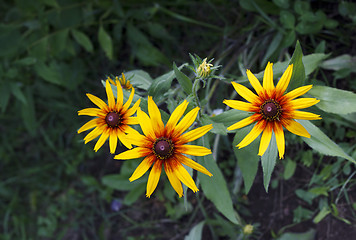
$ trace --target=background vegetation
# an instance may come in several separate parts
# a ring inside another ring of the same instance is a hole
[[[76,131],[87,119],[77,116],[77,111],[90,105],[84,94],[88,92],[106,98],[100,80],[111,74],[116,75],[136,69],[144,69],[153,79],[172,70],[172,61],[179,65],[190,61],[189,53],[214,59],[214,64],[220,64],[219,75],[226,79],[215,87],[211,109],[225,108],[221,101],[233,92],[228,81],[242,78],[247,67],[256,73],[264,69],[267,61],[277,62],[290,58],[298,39],[305,54],[324,53],[318,62],[314,62],[316,70],[308,74],[308,82],[356,92],[356,44],[356,4],[351,1],[337,1],[325,0],[315,1],[261,0],[147,1],[143,0],[123,1],[20,0],[6,1],[0,2],[0,121],[1,140],[0,151],[0,214],[0,239],[185,239],[249,239],[350,239],[356,234],[355,225],[356,219],[355,166],[341,158],[319,155],[296,137],[289,136],[285,160],[279,162],[272,176],[270,191],[264,192],[262,171],[258,172],[253,186],[247,195],[237,163],[229,142],[233,136],[225,136],[221,139],[230,145],[220,148],[217,162],[227,182],[235,210],[240,214],[240,225],[234,224],[222,216],[212,203],[200,192],[190,197],[186,208],[182,199],[178,199],[169,184],[163,182],[150,199],[145,198],[143,184],[127,182],[138,161],[124,163],[113,160],[105,146],[96,154],[91,144],[84,145]],[[356,116],[351,114],[342,116],[328,113],[319,127],[352,157],[356,159]],[[254,224],[253,234],[243,233],[245,224]],[[297,232],[302,235],[288,233]]]

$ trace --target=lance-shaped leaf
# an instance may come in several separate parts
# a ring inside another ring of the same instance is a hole
[[[308,93],[320,100],[320,101],[316,106],[324,111],[337,114],[347,114],[351,113],[356,112],[356,94],[349,91],[342,90],[334,88],[323,86],[314,86]]]
[[[345,151],[341,148],[326,135],[317,127],[307,120],[295,120],[298,122],[303,125],[303,126],[308,132],[311,136],[312,137],[308,138],[303,137],[303,139],[310,147],[324,155],[334,156],[344,158],[356,164],[356,163],[355,159],[354,159],[344,152]]]

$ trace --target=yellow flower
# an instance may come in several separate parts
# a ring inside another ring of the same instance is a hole
[[[236,100],[224,100],[224,103],[232,108],[244,111],[254,112],[254,114],[228,127],[228,131],[241,128],[255,122],[257,122],[251,131],[236,147],[241,148],[248,145],[262,133],[258,155],[263,155],[268,147],[273,131],[275,135],[280,158],[283,158],[285,150],[285,141],[283,127],[294,134],[305,137],[310,138],[310,135],[304,127],[292,119],[316,120],[321,118],[320,116],[312,113],[297,110],[315,105],[319,100],[312,98],[304,98],[294,99],[309,91],[312,87],[312,85],[303,86],[286,93],[285,92],[289,84],[292,75],[293,65],[289,65],[276,86],[274,86],[273,77],[272,63],[268,63],[264,73],[263,82],[263,87],[257,78],[252,74],[250,70],[247,70],[247,76],[252,86],[257,93],[257,95],[247,88],[240,84],[232,82],[233,86],[239,95],[249,102],[245,102]]]
[[[165,127],[162,121],[160,112],[152,97],[148,97],[148,108],[149,116],[139,108],[137,111],[137,118],[144,135],[137,133],[129,133],[127,137],[132,143],[138,147],[126,151],[115,156],[115,159],[125,160],[145,157],[129,179],[131,181],[138,179],[153,165],[152,169],[149,175],[146,192],[146,196],[149,198],[157,186],[161,174],[162,164],[172,186],[180,197],[183,195],[182,182],[194,192],[198,191],[194,181],[182,164],[186,165],[207,175],[213,176],[207,169],[184,155],[203,156],[211,154],[211,150],[201,146],[191,145],[186,144],[201,137],[212,129],[212,124],[200,127],[183,134],[194,122],[200,109],[197,107],[190,111],[178,122],[188,106],[188,102],[186,100],[173,111]]]
[[[128,125],[138,124],[137,118],[132,116],[138,108],[140,103],[140,99],[136,102],[132,108],[129,108],[135,92],[133,87],[129,97],[125,105],[123,102],[123,92],[120,84],[117,85],[117,101],[116,103],[111,86],[108,79],[106,82],[106,91],[108,100],[108,104],[99,98],[91,94],[87,94],[88,98],[100,108],[88,108],[78,111],[78,115],[87,115],[97,117],[84,124],[78,131],[78,133],[94,128],[84,139],[85,140],[85,144],[91,141],[100,135],[101,135],[96,144],[93,150],[97,151],[105,142],[109,138],[110,153],[114,153],[117,146],[117,138],[128,148],[132,148],[131,143],[126,140],[126,134],[135,130]]]
[[[214,65],[206,62],[207,58],[205,58],[202,63],[201,63],[197,69],[197,73],[199,77],[204,77],[204,78],[208,76],[209,75],[211,71],[211,67]]]
[[[248,235],[252,234],[254,229],[253,225],[249,224],[248,224],[244,226],[243,231],[244,235]]]
[[[122,88],[128,90],[130,90],[132,87],[132,85],[129,80],[127,80],[123,72],[122,75],[120,78],[116,76],[115,79],[115,83],[109,76],[108,80],[111,81],[109,82],[115,86],[121,85]]]

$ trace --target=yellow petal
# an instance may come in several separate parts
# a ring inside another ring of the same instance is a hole
[[[213,128],[212,124],[204,126],[203,126],[190,131],[182,135],[181,136],[177,142],[179,144],[183,144],[194,141],[195,140],[203,136],[204,135]]]
[[[173,159],[171,159],[171,161],[169,163],[172,167],[175,174],[179,179],[182,182],[194,192],[195,192],[199,191],[195,183],[190,175],[184,167],[177,160]]]
[[[106,116],[106,113],[102,110],[98,108],[85,108],[87,109],[83,109],[79,111],[78,110],[78,115],[83,115],[94,116],[101,117]]]
[[[164,168],[168,178],[172,186],[179,196],[180,197],[184,196],[183,195],[183,190],[181,182],[175,174],[172,168],[171,167],[168,163],[168,161],[164,161]]]
[[[139,121],[137,117],[128,117],[125,122],[126,125],[135,125],[139,124]]]
[[[290,101],[290,103],[293,109],[300,109],[307,108],[316,104],[320,101],[320,100],[313,98],[300,98],[298,99],[297,99]]]
[[[109,140],[110,152],[111,154],[115,153],[116,150],[118,137],[117,138],[116,130],[112,130],[110,134]]]
[[[77,131],[78,133],[78,134],[85,131],[95,127],[98,125],[98,118],[96,118],[91,120],[85,124]]]
[[[176,126],[173,131],[174,131],[174,136],[178,136],[180,135],[188,128],[193,124],[197,116],[198,112],[200,108],[198,107],[195,108],[188,112]]]
[[[126,134],[124,133],[119,129],[117,129],[116,132],[117,136],[122,144],[127,148],[130,149],[132,148],[131,142],[128,140]]]
[[[312,87],[312,85],[305,85],[307,86],[303,86],[293,90],[284,95],[285,98],[287,98],[291,100],[304,94],[309,91]]]
[[[246,126],[256,121],[256,116],[254,115],[251,116],[246,118],[228,127],[227,130],[233,130],[241,128]]]
[[[189,155],[198,156],[204,156],[210,154],[211,154],[211,150],[205,147],[193,145],[179,145],[175,147],[177,152]]]
[[[178,105],[171,115],[166,125],[166,130],[169,135],[171,132],[175,127],[177,123],[184,113],[188,105],[188,103],[185,99],[179,106]]]
[[[288,67],[283,74],[276,86],[277,95],[281,97],[286,90],[288,86],[289,85],[293,70],[293,64],[292,64],[288,66]]]
[[[246,111],[250,111],[250,112],[254,111],[258,111],[259,109],[259,108],[254,106],[253,104],[246,102],[235,100],[225,100],[222,102],[232,108],[239,110]]]
[[[146,197],[150,197],[156,188],[159,181],[160,175],[161,175],[162,165],[162,161],[159,161],[159,160],[155,162],[151,171],[148,179],[146,193]]]
[[[242,148],[248,145],[259,136],[264,129],[266,124],[266,122],[264,121],[259,121],[245,137],[237,146],[238,148]]]
[[[121,84],[116,84],[117,92],[117,100],[116,107],[117,109],[121,109],[123,105],[123,92]]]
[[[137,110],[139,106],[141,99],[140,97],[133,106],[127,110],[125,115],[128,116],[132,116]]]
[[[125,113],[131,104],[134,96],[135,90],[136,89],[132,88],[130,95],[127,101],[124,105],[123,108],[123,110]]]
[[[267,149],[271,140],[272,135],[273,123],[267,123],[266,127],[263,132],[261,138],[260,142],[259,151],[258,155],[262,156]]]
[[[110,110],[113,110],[115,107],[115,100],[111,86],[111,85],[107,79],[106,84],[106,91],[108,99],[108,105]]]
[[[250,70],[246,70],[247,76],[252,86],[255,90],[258,95],[263,92],[263,88],[260,83],[258,79],[255,76]]]
[[[152,155],[147,157],[139,164],[139,165],[135,170],[134,172],[129,179],[130,183],[131,182],[139,178],[146,173],[149,168],[150,168],[153,163],[155,159],[154,155]]]
[[[130,132],[130,133],[126,135],[126,139],[132,144],[136,146],[142,146],[142,147],[146,146],[150,143],[149,139],[145,136],[142,135],[137,132],[138,133],[134,133]]]
[[[272,68],[273,64],[269,62],[268,63],[265,70],[263,80],[263,88],[266,89],[267,92],[270,97],[271,95],[271,94],[275,87],[274,88],[273,77],[273,70]]]
[[[89,99],[96,105],[101,109],[103,110],[107,110],[108,108],[107,104],[104,101],[97,97],[91,94],[88,93],[86,94]]]
[[[164,125],[162,121],[161,114],[157,106],[153,100],[151,96],[148,96],[148,110],[151,121],[152,126],[156,134],[156,136],[160,136],[162,133],[164,129]]]
[[[105,130],[100,137],[94,147],[94,151],[97,152],[105,142],[109,136],[108,131],[109,130]]]
[[[285,147],[285,140],[284,135],[283,128],[281,124],[275,121],[274,124],[274,130],[273,128],[276,137],[276,141],[279,154],[279,158],[282,159],[284,157]]]
[[[282,125],[289,131],[294,134],[304,137],[310,138],[310,135],[306,129],[299,123],[293,120],[282,120]]]
[[[206,168],[189,158],[181,154],[177,154],[176,156],[179,162],[198,171],[203,173],[211,177],[212,175]]]
[[[138,147],[131,149],[121,153],[115,156],[114,159],[122,160],[131,159],[135,159],[137,158],[146,156],[153,152],[152,151],[152,150],[145,148],[141,147]]]
[[[144,134],[152,140],[155,140],[156,138],[151,122],[151,121],[147,114],[144,112],[139,108],[137,111],[137,116],[142,130]]]
[[[318,115],[313,113],[301,111],[293,111],[292,114],[292,118],[294,119],[311,120],[317,120],[321,119],[320,115]]]
[[[88,134],[87,134],[85,138],[84,137],[85,144],[91,141],[97,137],[101,134],[102,134],[104,129],[101,127],[97,127],[93,130]]]
[[[259,99],[257,95],[256,95],[250,90],[244,86],[235,82],[231,82],[237,93],[242,97],[248,101],[248,102],[253,103],[259,102]]]

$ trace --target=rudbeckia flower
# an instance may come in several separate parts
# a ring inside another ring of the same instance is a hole
[[[253,123],[256,123],[252,129],[236,147],[242,148],[248,145],[258,137],[262,133],[258,155],[263,155],[269,145],[273,131],[276,137],[276,141],[280,158],[283,158],[285,151],[285,141],[283,127],[294,134],[305,137],[310,138],[310,135],[304,127],[293,119],[313,120],[322,119],[319,115],[297,110],[312,106],[320,101],[314,98],[296,98],[308,92],[312,87],[312,85],[303,86],[286,93],[285,92],[289,84],[293,70],[293,65],[289,65],[276,86],[274,86],[273,77],[272,63],[268,63],[264,73],[263,82],[263,87],[257,78],[252,74],[250,70],[247,70],[247,76],[257,95],[243,85],[233,82],[233,86],[239,95],[249,102],[234,100],[224,100],[224,103],[232,108],[244,111],[248,111],[254,114],[228,127],[228,130],[233,130],[241,128]]]
[[[197,71],[198,76],[204,78],[208,76],[211,72],[211,67],[214,65],[210,63],[205,62],[207,61],[207,58],[204,58],[202,63],[198,66]]]
[[[115,82],[110,78],[108,78],[108,79],[112,85],[117,86],[117,85],[121,85],[122,88],[128,90],[130,90],[132,87],[132,85],[129,80],[127,80],[123,72],[122,75],[120,78],[117,76],[115,78]]]
[[[147,183],[146,196],[149,198],[157,186],[161,173],[163,167],[172,186],[181,198],[183,194],[182,182],[194,192],[199,191],[195,183],[190,175],[182,164],[186,165],[211,177],[212,175],[208,170],[196,162],[184,155],[203,156],[211,154],[211,150],[205,147],[186,144],[205,135],[208,131],[212,129],[212,125],[202,126],[188,132],[184,133],[194,122],[199,110],[198,106],[190,111],[178,122],[189,104],[186,100],[176,108],[171,115],[165,126],[162,121],[160,112],[152,97],[148,97],[148,110],[149,116],[139,108],[137,111],[137,118],[144,135],[137,132],[128,134],[127,137],[136,147],[119,154],[113,158],[123,160],[145,157],[128,180],[133,181],[141,177],[153,164]]]
[[[135,90],[133,88],[127,101],[124,105],[123,98],[123,92],[120,84],[117,85],[117,99],[116,103],[109,80],[106,80],[106,91],[108,100],[108,104],[99,98],[91,94],[86,94],[93,103],[100,108],[88,108],[78,111],[78,115],[87,115],[97,117],[84,124],[78,131],[78,133],[94,128],[84,139],[85,144],[91,141],[100,135],[100,137],[95,145],[94,150],[97,152],[109,137],[110,153],[115,153],[118,139],[128,148],[132,148],[131,143],[126,140],[126,134],[135,130],[128,125],[138,124],[137,118],[132,116],[138,108],[140,103],[140,99],[135,103],[133,107],[129,108],[133,98]]]

